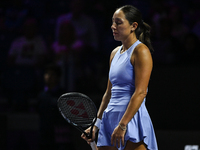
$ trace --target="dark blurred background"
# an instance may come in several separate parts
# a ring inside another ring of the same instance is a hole
[[[154,66],[149,86],[146,104],[151,117],[157,135],[158,145],[161,150],[199,150],[200,146],[200,108],[199,88],[200,84],[200,69],[199,65],[200,59],[200,0],[150,0],[152,1],[144,0],[1,0],[0,3],[0,149],[4,150],[38,150],[42,149],[55,150],[71,149],[69,150],[89,149],[89,146],[80,137],[80,133],[66,123],[57,110],[56,101],[59,96],[64,93],[74,91],[84,93],[93,99],[98,108],[106,87],[109,68],[109,57],[112,50],[121,43],[114,41],[111,30],[112,16],[116,8],[126,4],[131,4],[140,9],[143,15],[143,20],[152,27],[151,34],[152,43],[155,50],[153,54]]]

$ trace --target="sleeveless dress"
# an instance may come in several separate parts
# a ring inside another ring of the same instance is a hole
[[[109,103],[103,114],[99,132],[98,136],[97,147],[104,146],[111,146],[111,136],[114,130],[117,126],[121,119],[127,107],[133,93],[135,89],[135,79],[134,68],[131,63],[130,59],[133,51],[136,46],[141,43],[138,39],[128,50],[121,54],[120,55],[120,51],[122,47],[122,45],[116,53],[111,63],[109,74],[109,78],[112,84],[111,94],[111,98]],[[120,148],[117,150],[123,150],[128,140],[134,143],[137,143],[143,140],[147,147],[148,150],[158,150],[157,143],[152,123],[149,115],[145,105],[146,98],[145,98],[139,109],[127,126],[127,130],[125,136],[125,145],[120,144]]]

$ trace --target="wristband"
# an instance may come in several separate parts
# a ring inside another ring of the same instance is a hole
[[[100,129],[101,119],[97,118],[97,119],[94,125],[99,129]]]
[[[119,126],[123,131],[127,130],[127,129],[126,125],[125,127],[122,127],[122,126],[119,122]]]

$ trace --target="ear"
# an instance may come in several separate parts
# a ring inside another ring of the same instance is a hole
[[[131,30],[132,32],[136,30],[138,26],[138,23],[137,22],[133,22],[131,26]]]

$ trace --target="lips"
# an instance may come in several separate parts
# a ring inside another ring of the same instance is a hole
[[[114,36],[118,34],[119,33],[113,32],[113,34]]]

